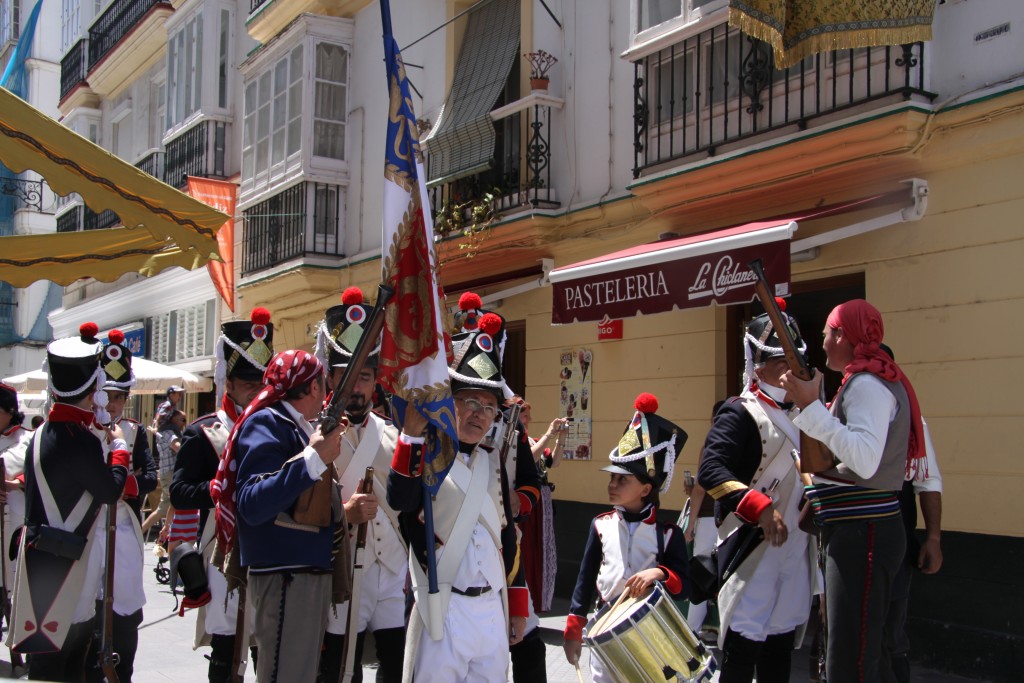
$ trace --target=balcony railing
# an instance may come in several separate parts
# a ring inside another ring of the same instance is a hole
[[[810,57],[784,70],[775,69],[770,46],[724,24],[708,29],[635,62],[634,95],[634,177],[638,177],[647,169],[699,153],[714,155],[723,146],[789,126],[802,131],[816,118],[877,100],[907,98],[918,95],[933,99],[936,95],[926,92],[923,43],[827,52]]]
[[[164,176],[164,161],[165,153],[160,150],[153,150],[141,159],[135,165],[137,168],[157,179],[163,180]]]
[[[90,71],[105,56],[139,23],[154,6],[161,5],[170,6],[168,2],[159,0],[114,0],[100,16],[94,21],[89,30],[89,62],[88,67]]]
[[[83,223],[83,230],[89,230],[104,229],[112,227],[120,223],[120,219],[114,212],[109,209],[97,214],[87,207],[85,207]]]
[[[3,175],[0,179],[0,195],[14,196],[14,210],[28,208],[38,212],[43,212],[43,192],[44,182],[40,180],[27,180],[19,177]]]
[[[56,229],[57,233],[77,232],[82,224],[82,218],[84,206],[79,204],[56,217]]]
[[[227,134],[227,124],[223,122],[204,120],[184,132],[166,145],[165,152],[163,178],[164,182],[175,187],[184,188],[187,176],[224,178],[225,174],[225,149]]]
[[[81,39],[73,45],[61,61],[61,69],[60,96],[62,100],[79,84],[85,82],[87,69],[88,39]]]
[[[335,185],[305,182],[289,188],[245,211],[244,216],[245,225],[243,275],[271,267],[301,256],[312,255],[342,256],[342,225],[343,189]]]
[[[557,194],[551,183],[551,155],[550,144],[552,99],[541,99],[531,96],[491,112],[497,134],[494,156],[491,160],[491,168],[481,173],[433,186],[429,189],[432,209],[436,217],[441,211],[450,211],[452,207],[471,203],[489,193],[494,195],[494,209],[500,212],[531,208],[555,208],[559,206]]]
[[[250,0],[250,14],[251,14],[268,1],[269,0]]]

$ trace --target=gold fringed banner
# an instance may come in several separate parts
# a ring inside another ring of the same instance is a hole
[[[729,0],[729,25],[772,46],[776,68],[782,69],[797,63],[808,56],[822,52],[877,46],[898,45],[928,40],[933,36],[931,26],[936,0]]]

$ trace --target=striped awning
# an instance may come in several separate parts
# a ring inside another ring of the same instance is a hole
[[[486,170],[489,166],[495,150],[496,133],[490,114],[504,88],[517,55],[520,42],[520,0],[491,0],[470,11],[462,45],[450,90],[437,125],[424,143],[427,153],[427,186],[441,184]]]
[[[82,137],[0,87],[0,162],[16,173],[35,170],[59,196],[77,193],[96,214],[108,209],[116,213],[125,227],[84,232],[0,237],[0,280],[19,288],[43,279],[66,285],[84,276],[110,282],[130,271],[151,275],[172,265],[193,269],[219,258],[216,233],[229,217],[165,184]]]

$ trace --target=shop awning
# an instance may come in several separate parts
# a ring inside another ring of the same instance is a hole
[[[94,212],[112,210],[126,227],[77,233],[0,237],[0,280],[20,288],[44,278],[64,285],[84,276],[110,282],[126,272],[137,271],[150,275],[172,264],[192,269],[219,257],[215,235],[229,217],[161,182],[73,132],[4,89],[0,88],[0,162],[16,173],[32,170],[40,174],[57,195],[79,194]]]
[[[747,265],[755,258],[762,259],[767,280],[774,284],[777,297],[789,294],[791,253],[815,249],[822,245],[902,222],[918,220],[925,214],[928,185],[921,179],[908,179],[911,203],[896,211],[795,242],[790,241],[800,221],[819,219],[846,213],[907,196],[906,191],[875,195],[844,203],[811,209],[788,216],[759,221],[680,238],[640,245],[581,262],[552,269],[548,277],[553,287],[552,323],[556,324],[617,319],[706,306],[750,302],[754,297],[754,275]]]
[[[212,385],[210,378],[196,376],[192,373],[139,357],[132,357],[132,368],[138,384],[130,391],[135,394],[163,394],[172,386],[182,386],[188,393],[211,391]],[[21,394],[25,392],[48,392],[47,373],[40,369],[4,378],[3,382],[13,387]]]
[[[776,285],[778,295],[787,295],[790,275],[789,241],[797,226],[795,220],[788,219],[751,223],[703,234],[638,246],[552,270],[549,276],[553,286],[552,323],[557,324],[631,317],[640,314],[646,315],[674,310],[749,301],[753,298],[755,277],[746,264],[756,258],[762,258],[767,278]]]

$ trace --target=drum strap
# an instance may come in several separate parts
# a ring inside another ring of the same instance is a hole
[[[654,521],[655,527],[658,551],[656,557],[656,561],[659,565],[663,564],[664,548],[664,532],[660,523],[656,520]]]

